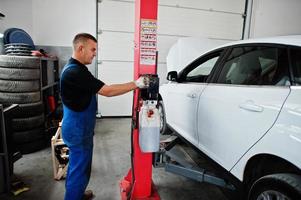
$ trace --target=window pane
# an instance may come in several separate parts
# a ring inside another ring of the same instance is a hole
[[[200,65],[187,74],[187,77],[189,77],[201,75],[209,75],[218,58],[219,57],[215,57],[211,59]]]
[[[267,47],[239,47],[233,49],[227,60],[224,65],[222,71],[218,80],[218,83],[230,84],[249,85],[290,85],[287,58],[285,50],[275,48]]]
[[[293,67],[294,78],[297,84],[300,85],[301,85],[301,50],[294,49],[294,50],[290,51],[293,53],[291,54]]]
[[[213,68],[219,57],[219,56],[220,55],[216,56],[207,60],[196,67],[189,72],[188,73],[186,76],[186,81],[193,82],[205,82],[208,77],[210,74]]]

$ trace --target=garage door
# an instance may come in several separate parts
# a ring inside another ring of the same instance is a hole
[[[253,38],[274,36],[281,35],[292,35],[301,33],[301,24],[300,19],[301,15],[300,11],[301,5],[301,0],[285,0],[287,1],[279,0],[253,0],[249,2],[249,8],[251,19],[250,25],[246,24],[251,28],[246,30],[246,38]],[[281,12],[278,11],[281,10]]]
[[[204,37],[224,43],[242,38],[243,22],[244,22],[243,15],[245,7],[245,0],[230,0],[226,1],[222,0],[159,0],[158,19],[158,49],[159,53],[158,62],[158,72],[161,83],[165,82],[166,72],[166,57],[169,49],[180,37]],[[134,41],[134,25],[135,15],[134,11],[135,4],[135,0],[103,0],[98,3],[98,37],[99,41],[98,62],[98,78],[109,84],[133,81]],[[118,97],[98,97],[98,112],[103,116],[131,116],[133,94],[129,93]]]

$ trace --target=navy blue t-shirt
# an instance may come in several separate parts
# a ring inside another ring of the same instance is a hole
[[[96,94],[105,84],[100,80],[94,77],[85,65],[81,63],[77,60],[71,57],[67,65],[72,64],[76,64],[76,66],[71,67],[65,70],[61,79],[61,88],[60,92],[62,100],[65,106],[69,107],[68,108],[78,112],[85,110],[89,106],[92,96]]]

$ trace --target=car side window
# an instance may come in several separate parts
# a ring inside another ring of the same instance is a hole
[[[230,54],[227,58],[224,64],[220,75],[218,79],[218,83],[228,84],[249,85],[275,85],[279,86],[290,85],[289,70],[287,55],[285,49],[278,48],[272,47],[239,47],[233,48]]]
[[[294,79],[297,85],[301,85],[301,50],[299,49],[292,49],[291,52],[291,56],[293,69]]]
[[[187,71],[186,70],[184,81],[191,82],[205,82],[209,76],[218,59],[220,56],[221,52],[217,53],[216,53],[213,55],[208,57],[200,63],[195,64],[194,67]]]

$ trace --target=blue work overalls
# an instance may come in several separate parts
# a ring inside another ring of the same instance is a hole
[[[65,143],[69,148],[69,161],[67,174],[65,188],[66,186],[65,200],[81,200],[89,181],[91,170],[92,157],[93,147],[93,139],[97,107],[96,98],[95,94],[93,94],[89,105],[84,111],[78,112],[73,111],[63,104],[63,110],[64,112],[62,124],[62,136]],[[71,64],[66,66],[63,70],[61,74],[61,81],[64,76],[64,74],[68,69],[72,67],[76,67],[77,65]],[[61,90],[65,86],[61,84]]]

